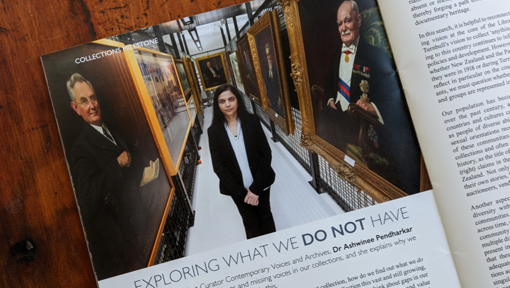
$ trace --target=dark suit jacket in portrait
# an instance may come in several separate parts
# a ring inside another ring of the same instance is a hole
[[[243,184],[242,174],[232,147],[226,130],[224,125],[212,126],[208,129],[209,143],[213,167],[214,171],[220,179],[220,194],[229,195],[241,201],[245,198],[247,191]],[[271,167],[271,161],[272,157],[270,148],[257,116],[250,114],[248,118],[241,122],[241,123],[248,160],[253,179],[253,183],[249,188],[252,192],[260,196],[266,188],[273,184],[276,175]]]
[[[269,77],[269,65],[266,60],[266,64],[262,72],[266,89],[266,93],[269,101],[270,107],[281,116],[284,117],[285,115],[283,109],[283,104],[280,87],[278,71],[274,61],[271,62],[272,70],[273,77]],[[277,105],[280,103],[281,106]]]
[[[368,163],[369,168],[409,194],[419,191],[420,167],[420,151],[408,109],[393,61],[385,51],[369,44],[360,38],[355,57],[350,88],[351,104],[355,104],[362,94],[360,86],[361,80],[366,80],[369,85],[368,99],[378,108],[385,125],[374,126],[377,138],[377,145],[372,145],[372,151],[386,160],[388,164],[382,165],[372,162]],[[342,54],[339,50],[333,60],[328,82],[325,91],[324,107],[319,115],[316,125],[316,134],[341,150],[345,152],[348,144],[360,145],[358,140],[360,124],[348,114],[348,109],[343,113],[339,103],[337,105],[337,110],[332,109],[326,101],[331,98],[336,99],[338,89],[339,67]]]
[[[207,82],[206,86],[208,87],[212,87],[220,85],[225,83],[225,81],[222,74],[216,68],[211,66],[211,68],[207,67],[205,68],[204,73],[207,79],[206,82]],[[210,69],[213,69],[217,76],[217,78],[216,79]]]
[[[75,191],[93,260],[95,270],[100,280],[109,277],[141,268],[148,263],[141,263],[137,253],[136,240],[145,222],[140,193],[139,186],[143,171],[144,164],[136,148],[127,143],[124,133],[111,124],[105,123],[118,146],[114,144],[89,124],[84,122],[83,130],[72,148],[71,157],[71,170]],[[130,168],[121,168],[116,159],[123,151],[129,152],[131,156]]]

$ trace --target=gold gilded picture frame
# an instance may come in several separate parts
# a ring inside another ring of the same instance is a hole
[[[238,56],[238,51],[235,51],[229,54],[230,63],[230,66],[232,70],[233,77],[235,81],[235,85],[242,93],[246,94],[240,70]]]
[[[362,128],[381,124],[367,121],[378,121],[374,117],[370,118],[366,111],[351,103],[349,110],[353,118],[357,117],[360,126],[353,138],[358,139],[358,145],[350,144],[344,148],[325,138],[342,132],[325,133],[329,128],[334,131],[334,122],[327,123],[321,118],[328,105],[324,96],[329,76],[335,72],[327,66],[334,66],[333,55],[337,54],[342,44],[336,17],[338,9],[343,1],[280,0],[288,31],[291,54],[291,74],[298,96],[302,120],[302,134],[301,145],[323,157],[337,173],[339,177],[365,192],[379,203],[394,199],[429,189],[431,185],[421,155],[403,93],[397,100],[391,100],[399,105],[399,110],[381,116],[388,120],[385,125],[389,126],[399,113],[404,115],[405,129],[396,132],[407,134],[413,145],[410,149],[394,147],[394,154],[401,154],[388,159],[399,159],[399,164],[408,165],[413,172],[412,177],[404,177],[390,169],[376,173],[370,164],[375,153],[367,153],[366,140],[368,132]],[[368,42],[373,46],[381,46],[376,49],[391,55],[389,48],[377,42],[377,39],[386,38],[375,0],[358,0],[357,2],[362,17],[359,41]],[[354,66],[353,72],[378,74],[376,68],[365,66]],[[394,179],[399,177],[404,178],[402,186]],[[338,79],[334,79],[333,86],[338,87]],[[375,75],[367,82],[373,85]],[[397,73],[393,70],[394,77],[398,81]],[[380,162],[387,159],[379,157]],[[375,94],[367,89],[368,94]],[[413,156],[406,159],[407,154]],[[374,30],[378,37],[373,36]],[[393,163],[388,161],[379,163]],[[379,103],[387,99],[383,98]]]
[[[287,134],[293,134],[294,130],[294,122],[292,116],[287,80],[279,30],[279,20],[275,10],[265,13],[248,31],[247,35],[260,94],[260,100],[265,112],[272,121],[276,124]]]
[[[144,48],[138,47],[132,50],[133,53],[125,53],[131,64],[132,72],[134,76],[144,108],[149,115],[153,115],[150,122],[153,133],[158,139],[158,143],[162,148],[162,153],[171,164],[170,171],[172,176],[177,174],[184,152],[187,139],[189,135],[192,124],[191,114],[186,103],[182,86],[179,80],[174,58],[172,55]],[[156,80],[154,75],[147,75],[139,68],[145,58],[145,61],[150,60],[155,69],[161,68],[164,72],[161,79]],[[161,116],[157,112],[158,108],[167,106],[166,110],[171,110],[172,121],[167,124],[160,120]],[[170,94],[168,106],[166,105],[153,96],[152,90],[156,94]],[[165,83],[161,87],[151,88],[155,86],[153,82]],[[168,136],[172,134],[173,137]]]
[[[192,90],[191,92],[191,87],[188,75],[187,76],[185,65],[183,60],[181,59],[176,59],[174,60],[176,67],[177,71],[184,96],[187,104],[191,96]]]
[[[208,91],[213,90],[222,85],[230,83],[228,75],[227,66],[225,59],[224,52],[218,53],[202,57],[196,59],[196,61],[204,91]],[[208,69],[208,64],[210,66]]]
[[[238,49],[237,52],[239,53],[238,62],[241,75],[241,79],[243,83],[245,94],[249,97],[254,101],[259,104],[261,103],[260,96],[256,74],[254,69],[250,46],[248,40],[248,34],[242,35],[237,42]]]
[[[200,85],[199,87],[196,71],[194,60],[193,60],[189,57],[184,57],[183,59],[187,76],[191,87],[192,93],[196,107],[197,114],[198,114],[202,113],[203,109],[203,105],[200,90]]]

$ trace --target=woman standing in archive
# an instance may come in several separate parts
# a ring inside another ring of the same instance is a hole
[[[220,193],[231,196],[242,218],[246,234],[248,239],[276,231],[275,225],[270,206],[270,187],[275,179],[275,174],[271,166],[271,151],[258,117],[249,113],[246,109],[242,98],[238,90],[231,85],[227,84],[217,88],[214,95],[212,124],[208,129],[210,151],[214,170],[220,181]]]

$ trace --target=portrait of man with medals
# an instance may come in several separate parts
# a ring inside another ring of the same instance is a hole
[[[363,18],[356,1],[346,0],[340,2],[336,15],[337,30],[342,43],[333,57],[324,91],[322,108],[316,117],[315,124],[317,135],[355,160],[364,163],[370,169],[407,193],[411,194],[419,191],[420,168],[420,151],[394,63],[388,52],[367,42],[360,32],[363,24]]]

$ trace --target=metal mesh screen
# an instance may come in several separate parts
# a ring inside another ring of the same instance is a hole
[[[179,173],[183,180],[186,192],[189,198],[189,199],[193,199],[194,181],[195,183],[196,167],[198,158],[198,154],[197,147],[194,140],[194,135],[193,131],[192,131],[187,140],[182,158],[179,169]],[[191,129],[195,130],[195,128]]]
[[[193,199],[193,188],[195,184],[195,174],[197,167],[198,154],[196,148],[192,133],[188,138],[188,140],[184,149],[184,154],[183,152],[181,163],[179,167],[179,173],[182,177],[182,181],[184,182],[184,188],[189,198],[189,199]]]
[[[196,118],[194,125],[191,129],[191,134],[193,137],[194,142],[197,146],[199,142],[200,144],[200,139],[202,132],[203,132],[201,123],[200,122],[201,118],[200,120],[201,115],[197,115]]]
[[[257,114],[261,120],[264,125],[269,129],[270,129],[270,120],[268,116],[265,113],[263,109],[260,105],[256,104],[255,105],[255,109],[256,107]]]
[[[310,174],[311,172],[311,166],[309,156],[309,151],[305,148],[300,145],[301,141],[301,130],[302,132],[301,123],[301,114],[299,110],[292,108],[292,113],[295,124],[294,134],[286,135],[283,131],[279,126],[275,126],[278,139],[282,144]]]
[[[330,194],[332,197],[340,206],[346,212],[370,206],[377,204],[371,197],[362,191],[360,191],[355,187],[349,183],[339,178],[337,174],[322,157],[319,156],[319,163],[321,188]]]
[[[174,176],[173,181],[176,187],[172,200],[167,219],[165,224],[154,265],[157,264],[180,258],[184,256],[184,254],[188,229],[193,218],[193,213],[187,199],[184,188],[178,178]]]
[[[200,136],[200,126],[195,125],[192,129],[185,146],[184,151],[177,176],[172,177],[175,189],[162,236],[155,261],[155,264],[161,263],[179,258],[184,256],[188,227],[192,225],[193,221],[193,212],[191,206],[191,201],[188,199],[193,199],[193,195],[198,155],[195,139]]]

